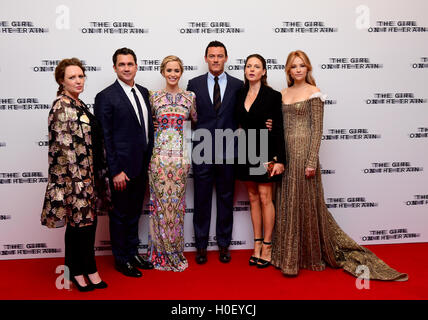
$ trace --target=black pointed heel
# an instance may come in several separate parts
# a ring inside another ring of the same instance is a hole
[[[102,280],[100,280],[102,281],[96,284],[91,281],[89,277],[90,276],[87,276],[88,282],[89,280],[90,285],[92,285],[94,289],[104,289],[108,287],[107,283]]]
[[[88,292],[94,290],[94,287],[90,284],[85,285],[87,286],[81,286],[78,282],[74,276],[71,276],[71,282],[75,285],[78,290],[78,291],[83,292]]]

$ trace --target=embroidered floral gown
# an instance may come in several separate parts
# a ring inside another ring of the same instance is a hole
[[[150,260],[158,270],[177,271],[183,271],[189,266],[183,253],[184,249],[184,231],[185,197],[186,182],[191,163],[188,154],[185,138],[185,132],[186,124],[190,124],[187,120],[196,121],[195,94],[189,91],[181,91],[174,96],[163,90],[150,92],[150,100],[153,114],[158,122],[158,127],[155,132],[154,146],[149,168],[150,203],[149,236],[148,252]]]

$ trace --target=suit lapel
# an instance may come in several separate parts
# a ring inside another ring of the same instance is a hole
[[[259,91],[250,109],[251,110],[253,110],[253,112],[257,112],[258,107],[260,103],[261,102],[265,101],[264,94],[265,96],[265,86],[262,84],[260,87]]]
[[[141,86],[137,84],[138,85],[136,85],[141,94],[144,99],[144,100],[148,114],[151,114],[150,105],[150,100],[149,98],[144,91],[145,90],[142,90]]]
[[[148,131],[149,129],[148,136],[150,140],[153,135],[153,120],[151,114],[151,106],[149,97],[143,89],[142,91],[142,87],[138,85],[136,85],[142,96],[143,96],[147,111],[148,119],[149,123],[148,124]]]
[[[140,123],[136,114],[134,108],[131,103],[129,99],[124,90],[118,81],[116,80],[115,84],[116,88],[119,93],[119,94],[124,106],[125,106],[132,115],[132,116],[136,122],[140,125]]]
[[[223,111],[224,107],[224,106],[228,104],[231,98],[232,93],[230,77],[229,76],[226,72],[227,82],[225,90],[220,109],[218,110],[218,114],[219,114]]]

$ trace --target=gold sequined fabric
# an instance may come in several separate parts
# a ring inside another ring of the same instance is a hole
[[[273,237],[272,264],[280,269],[284,275],[297,275],[300,268],[318,271],[324,270],[327,265],[334,268],[342,268],[353,275],[376,280],[387,280],[406,281],[408,276],[395,270],[390,267],[369,250],[359,245],[346,234],[337,224],[325,204],[318,156],[322,133],[323,113],[324,103],[319,97],[292,104],[283,104],[283,115],[286,150],[286,168],[281,181],[277,185],[275,198],[276,212],[276,220]],[[304,174],[306,167],[316,168],[316,176],[307,180]],[[359,271],[368,269],[369,273]]]

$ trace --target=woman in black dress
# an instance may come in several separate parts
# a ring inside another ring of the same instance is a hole
[[[240,159],[236,169],[237,179],[244,181],[247,188],[250,204],[254,236],[254,252],[249,261],[249,265],[257,265],[260,269],[270,265],[272,244],[271,240],[275,217],[275,210],[272,199],[273,181],[277,181],[284,170],[285,154],[285,148],[283,132],[283,124],[281,106],[281,94],[268,86],[267,81],[266,60],[258,54],[253,54],[247,57],[244,70],[245,78],[244,87],[238,92],[236,108],[236,118],[240,127],[245,132],[246,149],[245,164]],[[273,119],[273,125],[272,130],[268,132],[265,123],[267,119]],[[267,161],[260,162],[260,158]],[[267,136],[267,141],[263,138]]]

